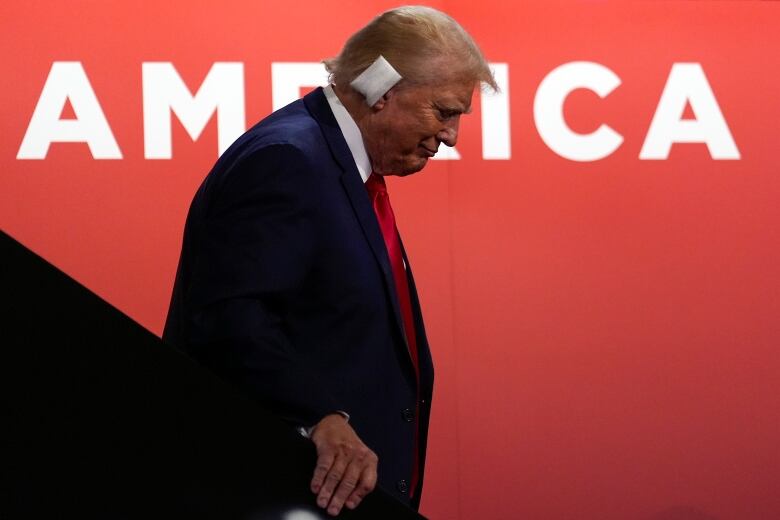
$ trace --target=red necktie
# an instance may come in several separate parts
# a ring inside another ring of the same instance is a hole
[[[384,239],[391,265],[400,309],[403,321],[404,329],[417,380],[419,387],[419,371],[417,346],[407,274],[404,266],[399,236],[397,230],[394,216],[387,191],[385,182],[382,176],[372,173],[365,184],[369,194]],[[418,425],[417,420],[418,410],[415,408],[415,442],[412,480],[409,494],[412,495],[416,487],[418,479],[418,445],[417,433]]]

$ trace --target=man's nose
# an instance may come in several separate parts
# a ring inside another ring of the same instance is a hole
[[[455,146],[457,141],[459,124],[459,118],[453,118],[453,120],[449,122],[445,123],[444,127],[437,133],[437,139],[441,142],[450,147]]]

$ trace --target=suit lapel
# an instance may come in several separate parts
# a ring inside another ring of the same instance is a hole
[[[317,121],[322,131],[334,158],[341,168],[343,172],[340,178],[342,184],[366,239],[381,270],[386,288],[391,301],[396,323],[400,337],[404,338],[402,320],[391,268],[385,244],[373,209],[365,187],[352,155],[321,88],[318,88],[304,97],[303,101],[310,112]]]

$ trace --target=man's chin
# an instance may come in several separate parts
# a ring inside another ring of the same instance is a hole
[[[410,175],[416,173],[420,171],[427,165],[428,159],[427,157],[419,157],[417,161],[412,164],[407,164],[399,175],[400,176],[405,176]]]
[[[402,164],[396,166],[386,172],[383,170],[379,170],[375,167],[375,172],[381,175],[388,175],[404,177],[421,171],[426,165],[428,161],[428,157],[421,157],[417,156],[414,161],[408,161]]]

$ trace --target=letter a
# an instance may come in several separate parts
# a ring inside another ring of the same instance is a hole
[[[122,154],[85,72],[80,62],[54,62],[44,86],[17,154],[17,159],[45,159],[51,142],[86,142],[94,159],[122,159]],[[63,120],[59,117],[68,99],[77,119]]]
[[[699,63],[674,63],[662,94],[639,156],[642,160],[664,160],[668,158],[673,143],[706,143],[712,159],[740,159],[740,154],[713,92]],[[687,102],[691,105],[696,120],[684,120],[682,118]]]

